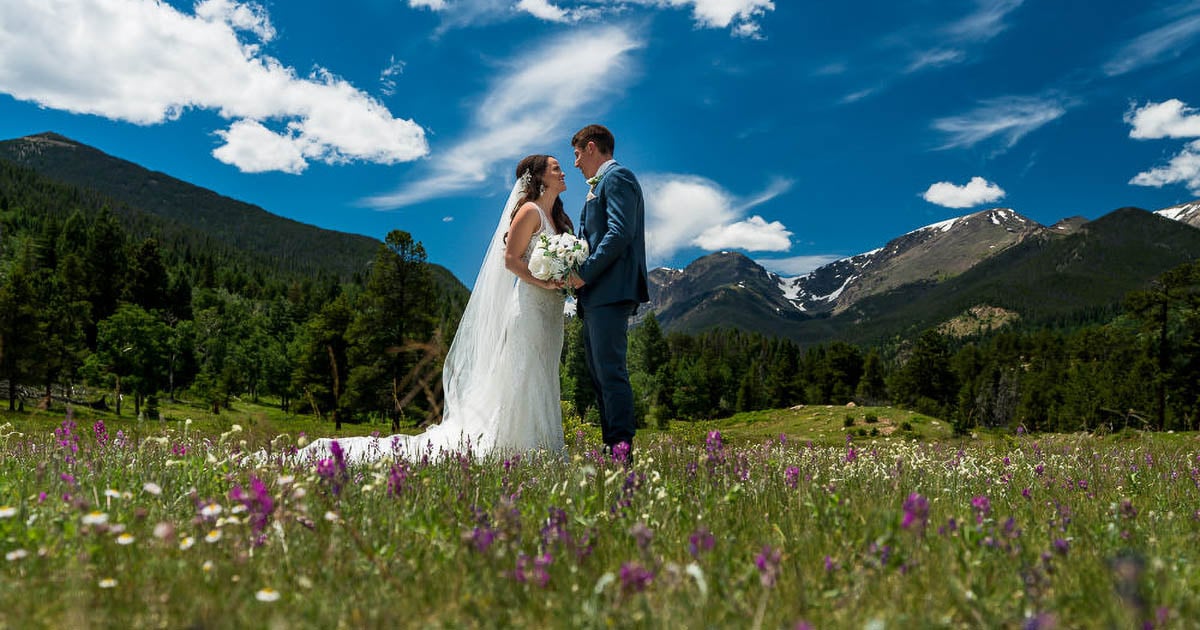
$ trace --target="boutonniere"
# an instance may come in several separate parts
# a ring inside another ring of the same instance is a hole
[[[588,195],[587,196],[587,200],[590,201],[596,198],[594,191],[595,187],[599,182],[601,178],[599,173],[589,178],[586,181],[589,187]]]

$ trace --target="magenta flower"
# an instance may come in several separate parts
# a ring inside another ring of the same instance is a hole
[[[755,557],[755,564],[760,573],[760,580],[763,586],[768,587],[773,587],[777,580],[781,558],[781,551],[773,548],[768,545],[764,545],[763,550]]]
[[[627,594],[635,593],[644,591],[653,581],[655,577],[655,573],[651,570],[646,568],[635,562],[630,562],[622,565],[619,574],[623,592]]]
[[[990,514],[991,510],[990,499],[986,496],[980,495],[972,498],[971,504],[976,514],[976,520],[977,524],[982,524],[984,518]]]
[[[109,437],[103,420],[97,420],[93,425],[93,430],[98,444],[103,447],[107,445]]]
[[[701,553],[711,551],[715,544],[715,539],[712,533],[707,529],[702,527],[692,533],[689,537],[689,552],[694,558],[698,558]]]
[[[388,495],[392,497],[400,497],[407,484],[407,480],[410,474],[407,463],[403,462],[399,462],[392,465],[389,472],[387,487]]]
[[[903,507],[904,515],[901,524],[902,528],[908,529],[915,524],[918,531],[923,535],[927,525],[929,513],[929,503],[927,499],[918,493],[911,493],[903,503]]]
[[[794,489],[798,487],[800,470],[794,466],[789,466],[785,471],[785,482],[789,488]]]
[[[257,476],[252,476],[249,494],[239,485],[234,485],[229,494],[231,501],[240,502],[246,509],[248,519],[255,537],[253,545],[258,546],[264,543],[266,537],[265,530],[273,515],[275,504],[265,484]]]
[[[640,521],[630,527],[629,533],[634,539],[639,549],[645,553],[654,537],[654,532],[645,524]]]
[[[631,445],[626,442],[620,442],[612,447],[612,457],[613,461],[623,464],[627,462],[631,449]]]

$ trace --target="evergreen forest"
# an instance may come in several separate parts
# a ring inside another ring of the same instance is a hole
[[[276,404],[292,414],[314,414],[334,424],[371,422],[397,429],[435,421],[440,415],[440,367],[467,296],[427,259],[421,243],[402,229],[390,232],[361,272],[342,273],[239,254],[217,240],[206,240],[91,190],[51,181],[24,167],[0,160],[0,392],[10,410],[69,402],[155,419],[161,399],[186,400],[218,413],[244,398]],[[866,346],[833,339],[806,345],[726,327],[693,334],[665,332],[650,312],[630,332],[629,366],[641,423],[665,428],[670,420],[704,420],[750,411],[801,405],[897,405],[952,422],[959,432],[992,426],[1033,431],[1118,430],[1126,426],[1160,430],[1200,430],[1200,262],[1192,261],[1161,276],[1150,286],[1128,293],[1119,306],[1032,327],[1018,325],[965,337],[952,337],[931,328]],[[584,367],[578,320],[568,317],[562,359],[563,396],[568,407],[595,421],[594,394]]]

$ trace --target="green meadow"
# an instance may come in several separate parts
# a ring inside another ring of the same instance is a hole
[[[333,434],[331,426],[244,402],[216,417],[185,406],[164,405],[165,422],[132,420],[85,410],[5,414],[0,426],[0,627],[621,627],[876,628],[955,627],[1196,627],[1200,607],[1194,594],[1200,586],[1200,445],[1195,434],[983,434],[956,439],[944,421],[896,409],[813,406],[737,415],[729,419],[640,432],[633,464],[603,456],[594,428],[568,417],[568,450],[471,460],[452,454],[426,454],[346,468],[337,461],[295,462],[287,454],[306,439]],[[388,432],[387,426],[345,425],[343,434]]]

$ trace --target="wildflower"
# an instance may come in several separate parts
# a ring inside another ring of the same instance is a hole
[[[789,466],[785,472],[785,482],[788,487],[795,490],[798,486],[799,480],[799,468],[795,466]]]
[[[11,518],[17,514],[17,510],[15,507],[4,505],[0,507],[0,519]]]
[[[202,565],[202,572],[209,573],[213,570],[214,566],[211,560],[206,560]]]
[[[329,522],[338,522],[340,516],[336,512],[330,511],[326,511],[324,515],[324,519]]]
[[[104,494],[106,498],[121,498],[121,493],[114,489],[109,488],[105,490]]]
[[[1066,539],[1058,538],[1053,541],[1053,547],[1055,551],[1061,555],[1066,555],[1069,550],[1069,543]]]
[[[265,540],[264,532],[274,513],[275,505],[273,500],[264,483],[256,476],[252,476],[250,486],[250,492],[246,493],[239,484],[230,491],[230,499],[241,503],[235,507],[235,511],[250,513],[248,518],[255,536],[255,546],[261,545]]]
[[[222,532],[218,529],[214,529],[209,531],[205,537],[205,541],[209,543],[214,543],[219,541],[222,537]]]
[[[626,463],[628,459],[631,448],[630,444],[626,442],[620,442],[612,447],[612,460],[618,463]]]
[[[157,483],[151,482],[147,482],[143,485],[143,489],[145,492],[154,496],[158,496],[162,494],[162,489]]]
[[[387,495],[393,497],[399,497],[402,493],[407,484],[407,481],[410,474],[407,464],[402,461],[391,466],[388,477],[387,486]]]
[[[99,581],[98,586],[103,589],[108,589],[115,588],[118,583],[116,579],[112,578],[104,578]]]
[[[831,556],[827,555],[824,558],[824,568],[827,573],[835,571],[839,568],[839,565],[835,562]]]
[[[174,534],[174,526],[167,522],[160,522],[155,525],[153,532],[155,537],[161,540],[164,540],[173,536]]]
[[[281,596],[279,592],[274,589],[269,587],[266,587],[256,592],[255,596],[258,601],[263,602],[273,602],[278,600]]]
[[[92,427],[97,441],[101,446],[105,446],[108,441],[108,434],[104,422],[101,420],[97,420]]]
[[[126,532],[119,535],[116,541],[119,545],[126,546],[131,544],[136,541],[134,536]]]
[[[1132,520],[1136,516],[1138,512],[1129,499],[1124,499],[1120,502],[1119,509],[1119,513],[1121,517]]]
[[[209,518],[213,518],[221,514],[223,510],[222,506],[220,504],[210,501],[203,506],[200,510],[201,517]]]
[[[108,523],[108,515],[105,513],[97,511],[93,511],[82,517],[82,524],[87,525],[102,525]]]
[[[706,448],[708,456],[707,461],[710,470],[717,465],[724,463],[725,457],[722,435],[719,430],[713,430],[708,433],[706,440]]]
[[[283,475],[278,478],[276,482],[278,486],[283,486],[288,485],[294,482],[295,478],[291,475]]]
[[[191,548],[195,544],[195,539],[191,536],[185,536],[180,542],[179,546],[180,550],[186,550]]]
[[[918,493],[911,493],[903,503],[904,514],[901,527],[907,529],[911,527],[915,524],[919,532],[923,534],[927,525],[929,513],[929,503],[927,499]]]
[[[760,573],[760,580],[763,586],[769,587],[773,587],[777,579],[781,557],[781,551],[773,548],[768,545],[764,545],[763,550],[755,557],[755,564]]]
[[[655,576],[654,572],[644,567],[637,563],[631,562],[622,565],[620,571],[620,578],[623,592],[628,593],[643,592],[653,581]]]
[[[707,529],[702,527],[694,532],[689,537],[689,551],[693,557],[699,558],[700,553],[709,551],[715,546],[715,539],[712,533]]]
[[[496,536],[496,531],[488,527],[480,527],[476,526],[471,532],[463,534],[464,541],[472,545],[477,552],[484,553],[489,549]]]
[[[5,557],[7,561],[12,562],[17,561],[23,559],[28,556],[28,552],[24,549],[17,549],[6,553]]]
[[[644,552],[648,547],[653,538],[654,533],[650,528],[640,521],[631,526],[629,531],[630,535],[634,538],[638,548]]]
[[[981,524],[986,516],[990,514],[991,510],[990,499],[986,496],[980,495],[972,498],[971,504],[976,513],[976,520],[977,524]]]

